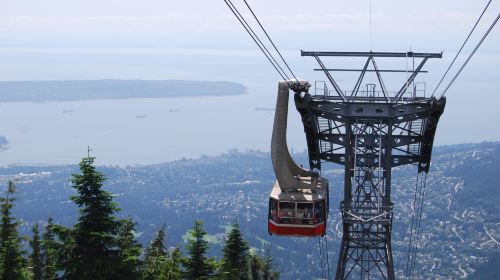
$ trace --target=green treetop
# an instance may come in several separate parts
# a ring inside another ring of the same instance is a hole
[[[15,199],[13,196],[16,191],[15,184],[9,180],[5,194],[5,197],[0,198],[1,208],[0,246],[0,279],[5,280],[10,280],[27,279],[27,274],[26,265],[20,245],[21,239],[17,230],[18,223],[17,223],[12,215],[11,210],[14,204]]]
[[[273,269],[273,259],[270,245],[268,245],[265,250],[265,254],[264,265],[262,275],[262,279],[265,280],[275,280],[279,279],[280,273],[277,271]]]
[[[140,277],[139,271],[140,263],[139,257],[141,253],[141,245],[137,241],[134,236],[135,224],[132,220],[123,220],[119,230],[118,244],[119,254],[120,263],[116,269],[116,276],[119,279],[139,279]]]
[[[35,280],[41,280],[43,279],[43,275],[42,270],[43,266],[41,256],[41,246],[40,241],[39,228],[38,224],[35,224],[32,228],[33,233],[33,237],[30,243],[32,251],[30,258],[32,269],[32,279]]]
[[[168,256],[165,244],[165,235],[166,225],[162,224],[161,228],[157,231],[155,235],[153,240],[151,241],[150,246],[146,248],[145,257],[144,263],[145,261],[144,279],[151,280],[162,279],[162,275],[164,272]]]
[[[206,257],[206,253],[209,247],[208,242],[204,239],[207,233],[203,228],[203,225],[201,221],[196,221],[193,230],[190,231],[190,238],[187,245],[188,257],[184,260],[183,264],[185,269],[183,274],[185,279],[191,280],[192,279],[207,279],[213,275],[214,269],[213,264],[212,266],[213,261]]]
[[[223,268],[224,274],[226,279],[248,279],[248,263],[249,247],[246,241],[241,234],[239,227],[236,223],[228,235],[227,239],[223,248]]]
[[[175,248],[170,254],[170,258],[167,259],[167,262],[165,268],[165,278],[171,280],[173,280],[182,279],[182,275],[180,266],[183,258],[181,250],[179,248]]]
[[[43,279],[51,280],[56,279],[57,263],[57,259],[58,245],[54,237],[54,227],[53,220],[50,216],[45,227],[45,231],[42,236],[41,247],[41,257],[43,265],[42,269]]]
[[[94,157],[87,157],[82,159],[79,165],[81,174],[73,174],[72,181],[72,187],[76,190],[78,194],[70,198],[80,207],[78,221],[71,231],[72,238],[74,241],[73,247],[70,252],[65,274],[68,279],[110,279],[114,277],[118,263],[117,237],[121,222],[113,215],[119,210],[110,193],[102,189],[105,179],[104,175],[97,171],[94,165]]]
[[[255,254],[250,257],[250,271],[251,279],[254,280],[262,280],[263,278],[264,261],[257,255]]]

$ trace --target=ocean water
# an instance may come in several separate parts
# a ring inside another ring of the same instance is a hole
[[[25,103],[0,103],[0,135],[5,136],[10,143],[6,149],[0,151],[0,167],[12,164],[69,164],[76,163],[87,154],[87,147],[90,146],[98,164],[115,165],[153,164],[187,158],[195,158],[205,155],[215,155],[227,152],[232,149],[269,151],[274,113],[270,110],[256,110],[256,108],[274,109],[277,85],[250,91],[244,95],[214,97],[196,97],[145,99],[102,100],[69,102]],[[486,141],[498,141],[500,137],[500,130],[491,128],[499,127],[495,124],[497,110],[495,103],[472,99],[465,93],[449,96],[446,108],[439,125],[434,144],[439,145]],[[291,99],[289,107],[288,143],[292,150],[301,151],[306,148],[305,138],[300,118]],[[496,100],[495,92],[478,92],[484,96],[483,100]]]
[[[0,135],[4,135],[10,142],[6,150],[0,151],[0,165],[5,166],[11,164],[61,164],[76,163],[87,154],[87,146],[92,148],[91,154],[97,157],[98,164],[122,165],[145,164],[165,162],[185,158],[195,158],[204,155],[215,155],[234,149],[245,150],[249,149],[269,151],[274,112],[266,110],[254,110],[258,108],[274,108],[276,92],[257,93],[251,92],[245,95],[217,97],[198,97],[146,99],[100,100],[90,101],[35,103],[0,103]],[[299,115],[290,103],[290,118],[289,140],[291,148],[302,151],[305,147],[305,141]]]
[[[91,145],[98,164],[127,165],[156,163],[223,153],[232,149],[269,151],[274,112],[270,111],[261,111],[254,108],[274,108],[276,96],[278,76],[257,50],[242,53],[233,51],[215,52],[186,51],[146,52],[122,52],[118,50],[111,52],[75,52],[67,50],[4,50],[0,48],[0,80],[144,79],[166,79],[221,80],[240,82],[249,88],[247,95],[217,97],[105,100],[70,102],[31,103],[0,103],[0,134],[6,137],[10,142],[6,149],[0,151],[0,167],[12,164],[63,164],[76,163],[87,154],[87,147]],[[500,130],[498,126],[498,82],[499,78],[498,63],[500,56],[494,54],[477,55],[447,94],[447,105],[439,125],[435,140],[436,145],[500,140]],[[288,142],[291,149],[302,151],[307,146],[299,116],[291,102],[289,110]],[[299,78],[305,78],[312,82],[326,79],[322,74],[312,70],[316,65],[313,59],[298,57],[299,50],[287,54]],[[422,75],[423,80],[428,82],[428,91],[432,90],[453,56],[448,53],[445,59],[428,63],[429,74]],[[342,88],[348,89],[353,82],[348,74],[336,77]],[[402,81],[398,78],[394,85],[386,84],[390,90],[398,90]],[[360,65],[336,65],[332,60],[331,65],[350,68]]]

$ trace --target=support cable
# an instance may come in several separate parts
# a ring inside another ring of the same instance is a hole
[[[483,10],[480,16],[477,20],[476,22],[458,51],[451,63],[445,72],[438,84],[434,90],[431,95],[431,97],[434,96],[435,93],[441,84],[451,68],[454,63],[458,57],[464,47],[472,34],[479,23],[484,14],[492,1],[493,0],[489,0],[489,1],[486,6]]]
[[[464,68],[480,46],[484,40],[489,34],[498,21],[500,17],[499,13],[487,31],[483,36],[472,52],[463,64],[459,70],[453,78],[445,89],[440,96],[440,98],[444,96],[447,91],[454,82]]]
[[[272,65],[282,78],[290,85],[289,78],[264,45],[242,16],[237,9],[230,0],[223,0],[226,4],[250,36]]]
[[[411,255],[412,257],[412,252],[414,237],[413,239],[416,225],[417,209],[417,201],[419,201],[418,193],[419,195],[420,191],[420,190],[419,186],[421,182],[421,175],[419,172],[417,175],[415,187],[415,191],[413,203],[413,209],[411,219],[411,224],[409,233],[410,235],[409,239],[410,237],[407,253],[407,257],[405,269],[405,273],[406,277],[410,277],[410,263],[412,262]]]
[[[372,51],[372,2],[373,1],[369,0],[369,16],[370,14],[369,20],[370,34],[369,38],[370,46],[370,51]]]
[[[289,81],[290,79],[288,75],[281,65],[274,57],[262,41],[257,34],[256,34],[248,23],[243,16],[239,12],[235,6],[231,1],[232,0],[228,0],[244,22],[265,50],[279,68],[284,75]]]
[[[259,25],[278,54],[290,72],[295,79],[296,81],[297,79],[297,78],[294,73],[289,66],[274,43],[255,14],[249,5],[246,0],[243,0],[246,5]]]
[[[321,242],[321,237],[318,238],[318,243],[320,258],[321,275],[324,280],[325,277],[324,264],[323,260],[323,256]]]
[[[327,279],[330,279],[330,263],[329,259],[328,244],[328,240],[325,234],[325,245],[326,255],[327,271]]]
[[[416,257],[419,244],[420,240],[420,232],[422,217],[424,203],[426,187],[427,175],[427,173],[425,173],[423,181],[423,188],[421,194],[420,206],[419,208],[420,212],[419,214],[417,227],[416,238],[413,255],[413,262],[411,267],[411,271],[410,276],[411,274],[411,279],[413,279],[414,272],[416,261]]]
[[[251,27],[232,2],[231,0],[223,0],[227,3],[228,1],[229,3],[237,14],[238,14],[240,21],[244,26],[245,28],[245,25],[248,32],[248,30],[253,34],[252,38],[255,38],[258,42],[259,47],[262,46],[261,51],[263,48],[263,53],[265,49],[265,51],[273,61],[278,68],[280,69],[282,74],[289,80],[289,77],[278,62],[276,60],[269,50],[267,48],[264,43],[260,40],[259,36],[255,33]]]

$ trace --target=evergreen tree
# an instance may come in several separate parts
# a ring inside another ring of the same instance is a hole
[[[251,279],[254,280],[259,280],[263,279],[263,270],[265,265],[262,259],[257,255],[252,255],[250,259],[250,269]]]
[[[166,277],[163,279],[175,280],[180,279],[178,280],[183,279],[182,277],[182,273],[180,267],[182,259],[182,253],[179,248],[175,248],[171,253],[169,258],[168,258],[165,266],[165,270],[163,274]]]
[[[17,223],[12,215],[11,210],[14,204],[15,199],[13,196],[16,191],[15,184],[11,181],[9,181],[7,187],[6,193],[4,198],[0,198],[1,208],[0,246],[0,264],[1,270],[0,279],[5,280],[15,280],[27,278],[27,274],[26,265],[20,245],[21,239],[17,230],[18,223]]]
[[[115,278],[115,272],[118,265],[117,235],[120,227],[120,223],[114,215],[119,210],[110,193],[102,189],[103,183],[105,179],[104,175],[97,171],[94,165],[94,157],[87,157],[82,159],[79,165],[81,174],[73,174],[72,181],[72,186],[79,194],[70,198],[80,207],[78,221],[71,231],[71,233],[74,243],[68,258],[65,274],[66,278],[71,279],[110,279]]]
[[[165,231],[166,227],[165,224],[162,224],[161,228],[157,231],[150,245],[146,250],[145,256],[145,260],[144,279],[151,280],[162,279],[162,275],[165,271],[165,267],[167,264],[167,260],[168,256],[167,251],[165,247]]]
[[[265,259],[262,276],[263,276],[263,280],[275,280],[279,279],[279,272],[274,270],[273,267],[273,259],[270,245],[267,245],[265,251]]]
[[[120,262],[117,268],[116,275],[117,279],[139,279],[139,270],[140,262],[139,258],[141,251],[141,246],[135,239],[134,233],[135,225],[131,220],[123,220],[119,230],[118,245],[119,253],[119,257]]]
[[[246,241],[242,236],[238,225],[236,223],[228,235],[227,239],[223,248],[223,270],[225,274],[225,278],[230,279],[248,279],[248,261],[249,247]]]
[[[201,221],[196,221],[193,230],[190,231],[191,238],[190,239],[187,246],[188,256],[183,263],[185,269],[183,274],[185,279],[191,280],[192,279],[207,279],[214,273],[214,268],[211,263],[210,260],[206,257],[206,253],[209,247],[208,242],[204,239],[207,233],[203,228],[203,225]]]
[[[32,228],[33,233],[33,237],[30,243],[32,251],[30,257],[32,269],[32,279],[35,280],[42,280],[43,278],[42,269],[43,265],[41,257],[41,246],[40,241],[39,228],[38,224],[35,224]]]
[[[56,279],[56,275],[57,267],[56,269],[57,253],[58,249],[57,248],[57,243],[54,237],[54,226],[52,217],[49,218],[45,227],[45,231],[42,236],[41,247],[41,251],[42,269],[43,279],[51,280]]]
[[[69,228],[58,224],[53,224],[53,232],[56,237],[54,243],[54,247],[55,251],[54,258],[55,263],[54,270],[55,274],[53,279],[74,279],[79,277],[74,275],[73,277],[71,269],[73,264],[71,263],[75,260],[72,257],[72,253],[76,245],[74,236],[74,232],[73,228]],[[62,273],[63,273],[63,277],[57,277]]]

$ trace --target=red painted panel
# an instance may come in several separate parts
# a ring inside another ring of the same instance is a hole
[[[323,223],[316,226],[308,227],[298,227],[291,225],[276,225],[269,221],[268,224],[268,229],[270,233],[274,235],[291,236],[319,236],[324,235],[325,231],[325,224]]]

